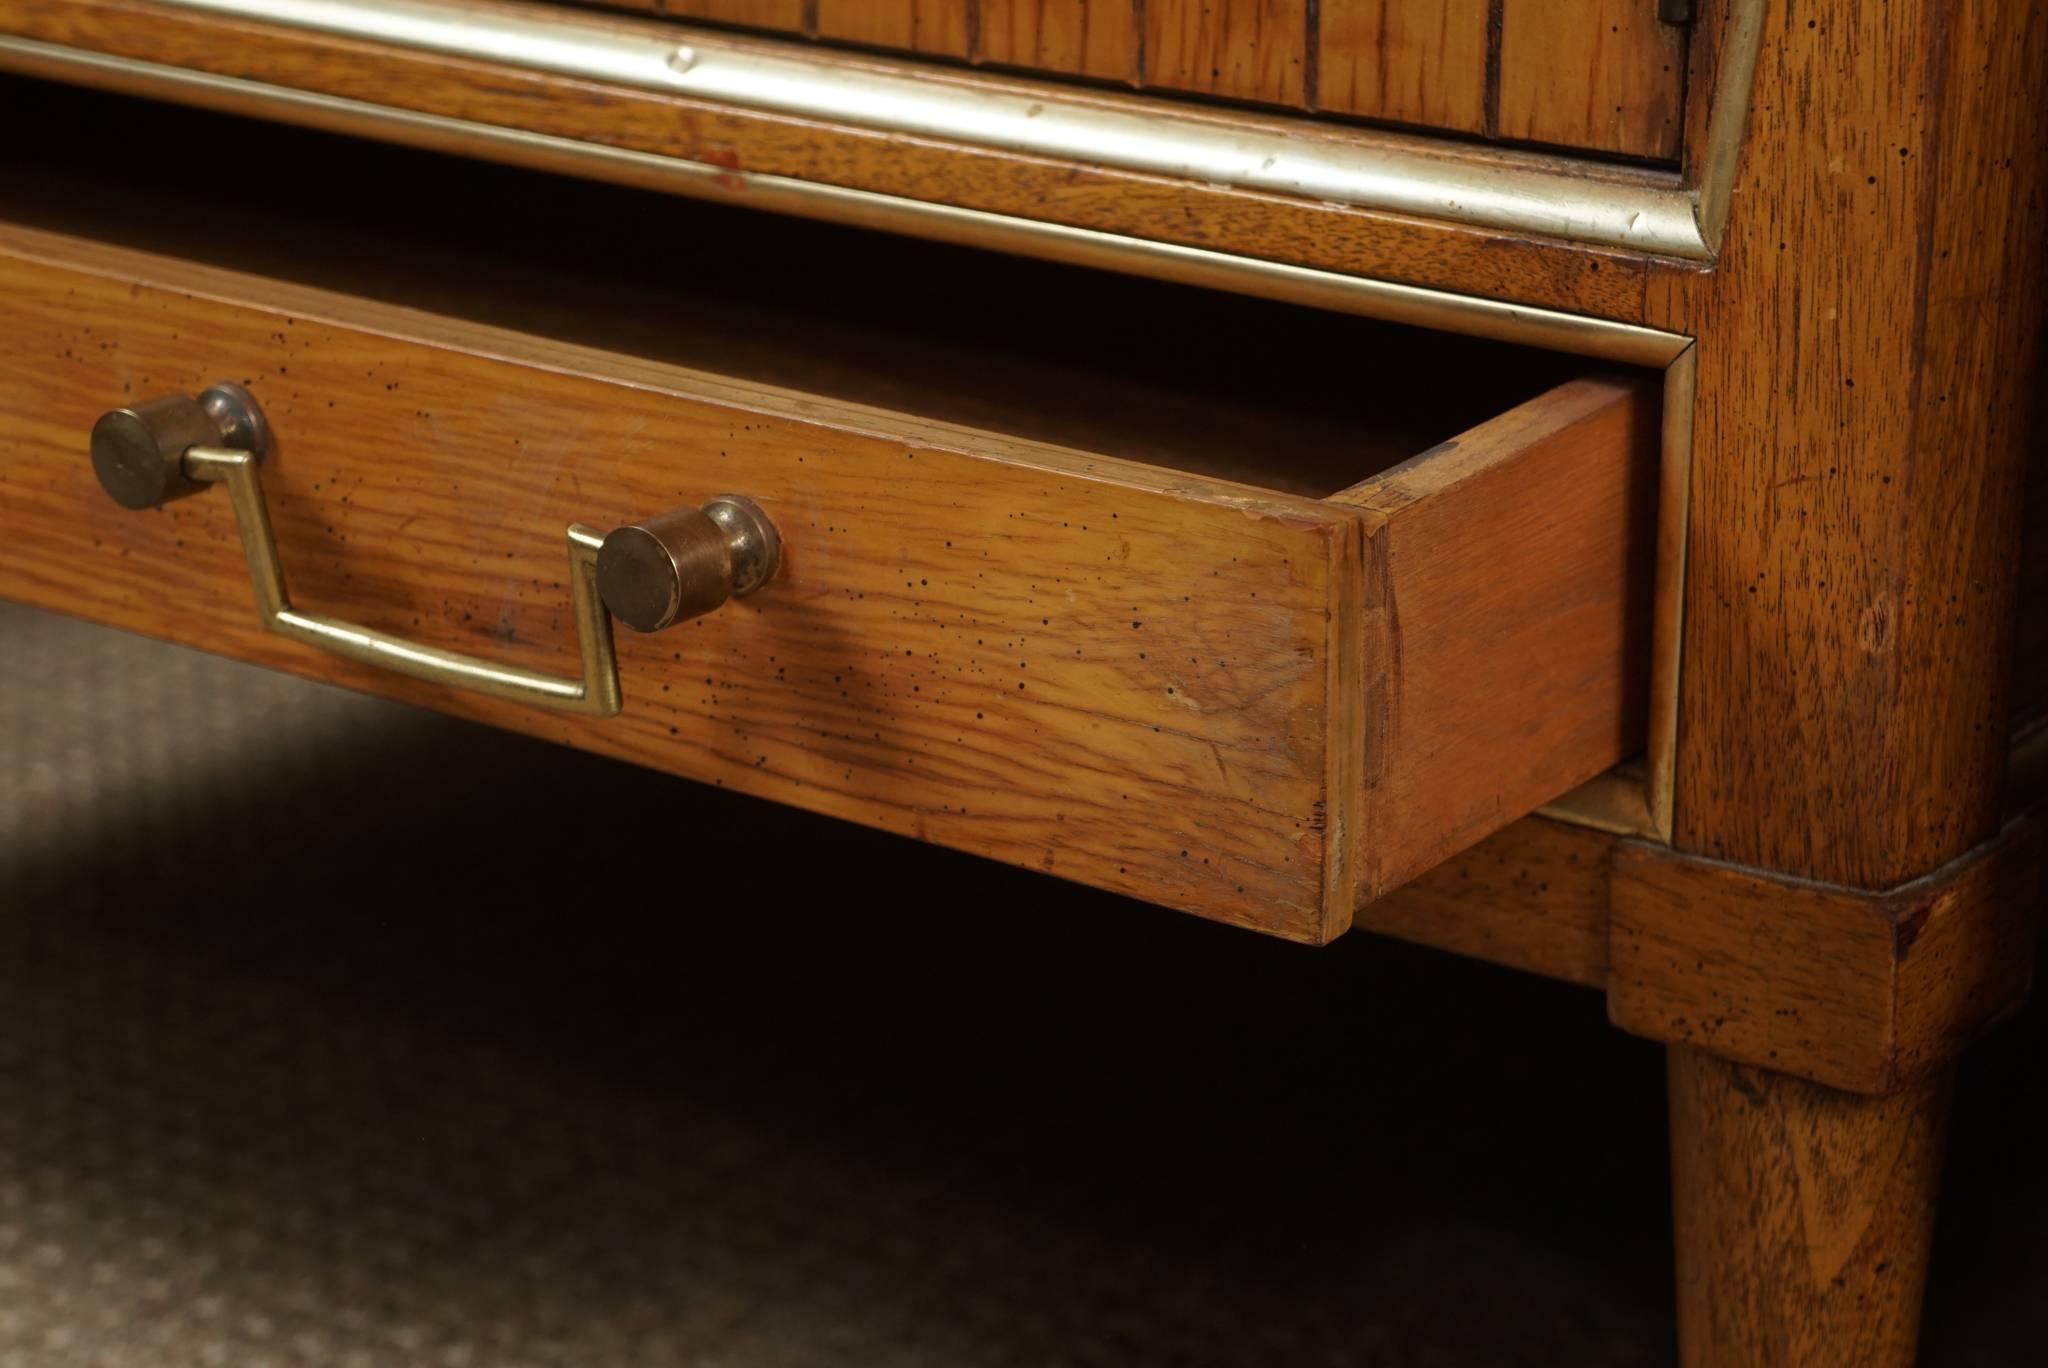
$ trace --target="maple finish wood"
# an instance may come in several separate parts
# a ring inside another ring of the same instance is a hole
[[[1885,1097],[1864,1098],[1680,1045],[1670,1051],[1670,1098],[1681,1361],[1690,1365],[1795,1368],[1840,1364],[1866,1368],[1907,1368],[1914,1363],[1953,1073],[1951,1069]]]
[[[631,88],[601,86],[501,65],[464,62],[286,28],[228,21],[138,0],[0,0],[0,33],[429,113],[715,164],[1188,246],[1221,247],[1265,260],[1364,275],[1630,321],[1642,320],[1649,263],[1635,254],[1432,223],[1398,215],[936,142],[763,114]],[[1307,138],[1371,136],[1292,121],[1275,121]],[[948,79],[1017,88],[1002,78],[953,72]],[[293,115],[315,126],[334,126],[312,110]]]
[[[1542,639],[1585,687],[1573,695],[1495,703],[1523,721],[1513,758],[1478,754],[1503,738],[1477,729],[1458,747],[1436,710],[1470,708],[1463,694],[1429,695],[1438,678],[1482,676],[1505,635],[1484,618],[1463,638],[1465,658],[1408,624],[1427,673],[1408,686],[1394,603],[1429,612],[1481,563],[1471,538],[1520,530],[1488,504],[1534,506],[1546,485],[1627,490],[1645,455],[1628,444],[1643,393],[1633,386],[1567,385],[1480,429],[1478,439],[1327,502],[921,421],[22,230],[0,232],[0,298],[7,300],[0,410],[29,417],[10,431],[1,494],[14,536],[0,553],[0,581],[10,595],[429,705],[1309,942],[1338,935],[1362,900],[1619,759],[1633,740],[1610,721],[1636,707],[1622,659],[1647,648],[1626,613],[1631,552],[1618,548],[1568,572],[1611,577],[1586,616],[1557,624]],[[559,666],[566,647],[559,532],[572,520],[606,527],[731,489],[759,500],[783,536],[785,571],[756,595],[677,631],[619,643],[627,709],[617,720],[567,719],[392,678],[261,634],[249,607],[232,517],[222,500],[186,499],[157,514],[126,515],[98,492],[78,446],[97,412],[135,394],[192,392],[221,375],[247,379],[280,437],[264,478],[295,601],[348,620],[535,669]],[[1549,510],[1595,545],[1647,540],[1647,527],[1589,520],[1622,500]],[[1424,767],[1437,771],[1444,833],[1380,810],[1418,790]],[[1468,512],[1432,530],[1427,510],[1442,499]],[[1393,726],[1368,718],[1367,693],[1393,701]],[[1541,440],[1578,422],[1591,425],[1582,441]]]
[[[2025,818],[2008,826],[1996,840],[1924,879],[1880,895],[1779,877],[1709,861],[1691,860],[1642,843],[1623,844],[1616,852],[1611,899],[1609,1009],[1615,1024],[1639,1034],[1696,1045],[1727,1059],[1768,1067],[1855,1093],[1887,1094],[1947,1068],[1966,1043],[2018,1008],[2030,985],[2041,908],[2042,842],[2039,821]]]

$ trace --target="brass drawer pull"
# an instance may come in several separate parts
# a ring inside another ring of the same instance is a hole
[[[572,523],[566,533],[574,616],[582,664],[581,678],[573,679],[502,665],[292,608],[290,604],[259,477],[259,459],[268,445],[268,426],[254,398],[238,385],[221,382],[193,398],[173,396],[106,413],[96,423],[90,436],[93,467],[105,491],[124,507],[143,509],[192,494],[215,482],[228,488],[264,627],[285,637],[421,679],[578,714],[613,716],[621,710],[621,692],[609,620],[597,590],[597,555],[603,539],[592,528]]]

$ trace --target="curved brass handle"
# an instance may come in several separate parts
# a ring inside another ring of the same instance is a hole
[[[223,382],[192,399],[178,396],[109,412],[94,425],[91,444],[94,469],[107,492],[126,508],[149,508],[218,483],[228,488],[264,627],[286,637],[417,678],[564,711],[597,716],[617,715],[622,702],[609,618],[596,587],[596,557],[603,538],[591,528],[573,523],[566,531],[573,608],[582,666],[581,678],[573,679],[497,664],[291,607],[258,472],[258,460],[268,444],[268,427],[253,397],[239,386]]]

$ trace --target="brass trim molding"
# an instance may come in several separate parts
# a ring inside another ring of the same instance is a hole
[[[1683,335],[1635,324],[1489,299],[781,176],[752,173],[627,149],[418,112],[29,40],[0,36],[0,69],[192,104],[556,172],[1137,275],[1637,365],[1665,366],[1690,344]]]
[[[1694,193],[1669,174],[1539,154],[1465,148],[1439,139],[1246,114],[1226,116],[1180,105],[1021,79],[976,77],[970,82],[947,71],[766,41],[749,41],[666,23],[475,0],[158,0],[167,6],[696,99],[738,108],[1419,217],[1438,221],[1690,260],[1711,256]]]
[[[1764,20],[1765,0],[1728,0],[1728,25],[1722,62],[1713,93],[1695,193],[1697,221],[1710,257],[1719,252],[1730,206],[1742,141],[1746,131]]]

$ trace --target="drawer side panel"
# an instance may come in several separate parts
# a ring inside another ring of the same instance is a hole
[[[1363,898],[1380,895],[1639,751],[1646,737],[1659,429],[1658,386],[1650,379],[1587,379],[1567,383],[1335,499],[1374,515],[1368,535],[1366,603],[1366,785],[1359,884]]]

